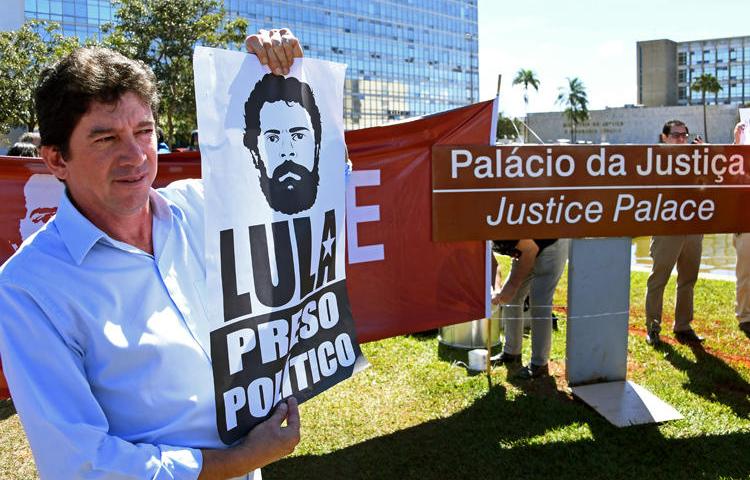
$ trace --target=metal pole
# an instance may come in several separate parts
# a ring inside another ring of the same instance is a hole
[[[488,381],[488,384],[491,388],[491,346],[492,342],[491,333],[492,332],[491,325],[492,319],[491,308],[490,311],[490,316],[486,320],[486,350],[487,354],[486,361],[486,369]],[[499,100],[500,92],[502,75],[498,74],[497,88],[496,95]],[[494,278],[491,278],[490,281],[494,283]]]
[[[489,385],[491,388],[491,346],[492,342],[491,335],[491,328],[492,314],[486,320],[486,356],[486,369]]]

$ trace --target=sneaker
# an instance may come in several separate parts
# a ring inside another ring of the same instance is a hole
[[[750,337],[750,322],[744,322],[739,324],[739,328],[749,339]]]
[[[705,338],[699,335],[692,329],[681,331],[675,331],[674,334],[677,341],[681,343],[700,343],[704,342]]]
[[[539,366],[530,363],[525,366],[514,375],[514,378],[522,379],[526,380],[549,376],[549,371],[548,364],[546,364]]]
[[[521,354],[516,355],[503,352],[498,355],[491,357],[491,362],[493,365],[512,364],[521,364]]]
[[[657,346],[661,343],[659,334],[656,330],[651,330],[647,332],[646,339],[647,344],[653,346]]]

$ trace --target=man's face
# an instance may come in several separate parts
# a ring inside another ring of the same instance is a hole
[[[81,212],[99,227],[148,211],[149,192],[157,171],[155,124],[150,107],[143,103],[137,95],[127,91],[114,105],[93,102],[75,127],[70,137],[68,153],[63,167],[54,173],[65,182],[72,198]]]
[[[289,214],[296,213],[310,208],[315,201],[319,179],[316,158],[316,147],[313,127],[309,114],[299,103],[293,102],[276,101],[272,103],[265,103],[260,111],[260,133],[258,137],[258,159],[253,152],[255,163],[259,171],[261,187],[270,205],[274,210]]]
[[[670,133],[666,135],[662,134],[664,142],[670,144],[686,144],[689,136],[688,134],[687,127],[683,125],[672,125],[670,129]]]

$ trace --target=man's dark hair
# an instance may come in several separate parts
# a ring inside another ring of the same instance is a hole
[[[662,135],[668,136],[671,132],[673,126],[681,126],[685,127],[687,133],[689,133],[689,130],[686,124],[680,120],[675,119],[667,121],[663,126],[662,131]],[[664,143],[660,134],[659,139],[659,143]]]
[[[248,149],[258,155],[257,142],[260,131],[260,111],[265,103],[271,103],[282,100],[286,103],[298,103],[305,109],[310,116],[314,132],[315,146],[315,162],[317,166],[321,137],[321,117],[312,91],[309,85],[293,77],[284,77],[268,73],[255,86],[245,104],[245,132],[243,142]]]
[[[36,147],[33,143],[23,142],[17,142],[7,151],[7,156],[26,157],[39,157],[38,151]]]
[[[57,146],[63,155],[67,154],[71,134],[81,117],[87,112],[94,101],[107,104],[115,104],[127,91],[136,94],[152,111],[155,117],[158,109],[159,100],[155,76],[149,67],[142,62],[130,59],[119,53],[108,49],[98,47],[78,48],[59,62],[43,71],[35,95],[35,103],[42,146]]]

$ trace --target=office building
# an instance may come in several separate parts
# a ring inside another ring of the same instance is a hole
[[[647,106],[696,105],[702,102],[700,92],[691,91],[690,86],[701,74],[710,73],[717,78],[722,88],[718,94],[707,95],[707,104],[743,104],[750,103],[750,36],[727,38],[676,42],[666,39],[637,42],[637,63],[638,103]]]
[[[349,129],[373,126],[404,118],[429,114],[478,101],[478,53],[477,0],[417,0],[356,2],[347,0],[269,0],[262,2],[247,0],[225,0],[224,5],[229,14],[242,16],[248,20],[250,30],[283,26],[291,28],[302,42],[306,56],[348,64],[344,96],[345,127]],[[82,37],[100,37],[99,25],[113,20],[113,11],[109,1],[93,0],[10,0],[24,3],[25,17],[50,20],[60,23],[64,34]]]

